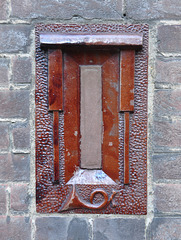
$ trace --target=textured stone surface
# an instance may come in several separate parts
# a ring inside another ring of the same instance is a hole
[[[160,119],[154,121],[153,136],[153,144],[155,151],[172,151],[173,148],[180,148],[181,144],[181,122],[180,120],[176,120],[170,121],[162,119]]]
[[[13,59],[13,63],[12,72],[13,76],[12,78],[14,83],[21,83],[21,84],[25,83],[29,83],[31,82],[32,74],[32,67],[31,58],[27,57],[14,57]]]
[[[0,3],[0,20],[7,20],[8,16],[8,1],[6,0],[1,0]]]
[[[181,154],[163,154],[159,155],[154,155],[153,158],[153,174],[154,180],[169,179],[181,179]]]
[[[26,154],[1,154],[0,157],[0,167],[1,165],[0,172],[0,180],[3,181],[28,181],[29,179],[30,174],[29,169],[29,156]]]
[[[181,212],[181,184],[156,184],[155,187],[155,198],[154,202],[155,206],[155,210],[156,212],[169,213]]]
[[[0,58],[0,86],[8,86],[9,77],[8,74],[9,76],[8,70],[9,72],[9,66],[10,60],[7,58]]]
[[[23,52],[27,52],[31,41],[30,38],[30,31],[31,29],[29,25],[0,25],[0,43],[1,41],[0,48],[0,53],[16,53],[21,51]]]
[[[15,126],[17,127],[12,130],[13,138],[13,144],[15,149],[26,149],[30,148],[30,130],[29,126]]]
[[[0,215],[5,214],[6,214],[7,208],[7,204],[6,189],[6,185],[0,185]]]
[[[56,217],[38,217],[36,220],[36,229],[35,240],[45,240],[43,239],[53,240],[57,239],[64,240],[64,239],[71,240],[88,240],[89,238],[90,232],[87,220],[83,218],[76,218]]]
[[[181,61],[180,59],[178,60],[171,58],[161,59],[157,58],[156,63],[156,77],[155,82],[157,83],[168,84],[172,85],[173,84],[181,84]]]
[[[144,234],[145,223],[143,219],[140,220],[136,219],[109,219],[98,218],[100,219],[95,219],[93,225],[93,240],[120,240],[143,240],[145,239]]]
[[[11,191],[10,204],[10,208],[15,211],[27,211],[28,209],[29,202],[28,189],[28,185],[26,184],[13,184],[11,187]]]
[[[168,90],[159,90],[155,91],[154,96],[154,116],[160,117],[161,115],[164,116],[180,116],[181,114],[181,89],[170,90],[170,89]]]
[[[90,19],[94,18],[109,19],[120,19],[122,14],[122,0],[118,0],[114,1],[110,0],[105,1],[101,0],[82,0],[78,1],[68,0],[41,0],[43,1],[37,0],[27,0],[22,4],[22,0],[12,0],[12,12],[10,16],[20,18],[47,18],[45,19],[51,18],[58,19],[56,18],[65,19],[69,19],[75,16],[79,16],[83,18]]]
[[[145,0],[141,1],[137,0],[126,0],[126,6],[127,18],[130,18],[138,20],[147,19],[180,19],[181,4],[180,0],[162,0],[158,1],[152,0]]]
[[[1,101],[0,108],[0,118],[13,118],[11,117],[18,118],[25,118],[29,117],[29,91],[25,90],[10,91],[8,90],[2,91],[1,89],[0,94],[0,103]]]
[[[31,240],[31,224],[29,218],[25,217],[18,216],[14,217],[6,217],[2,216],[4,217],[0,217],[0,226],[1,240]]]
[[[158,50],[162,52],[175,53],[180,53],[181,49],[181,25],[160,25],[158,28]]]
[[[166,218],[162,217],[163,218],[154,218],[150,228],[150,234],[149,239],[152,240],[177,240],[181,239],[181,218],[165,217]]]
[[[6,123],[0,123],[0,149],[3,150],[7,150],[9,147],[9,139],[8,124]]]

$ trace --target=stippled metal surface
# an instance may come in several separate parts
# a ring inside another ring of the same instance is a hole
[[[146,186],[147,178],[146,172],[147,144],[147,81],[148,47],[148,26],[144,25],[103,25],[38,25],[36,28],[36,195],[37,211],[44,213],[62,212],[75,213],[89,213],[112,214],[146,214],[146,210],[147,190]],[[65,175],[64,136],[64,112],[59,112],[59,183],[54,183],[54,157],[53,134],[53,112],[49,111],[48,92],[48,49],[40,48],[39,33],[56,33],[106,33],[143,33],[143,48],[135,51],[135,67],[134,90],[134,112],[130,113],[129,152],[129,165],[130,177],[129,184],[124,185],[124,113],[118,113],[119,123],[119,157],[118,161],[119,165],[119,174],[117,184],[109,184],[109,180],[104,183],[105,175],[101,172],[95,170],[95,178],[99,180],[101,184],[91,184],[90,180],[87,184],[75,184],[77,185],[66,184]]]

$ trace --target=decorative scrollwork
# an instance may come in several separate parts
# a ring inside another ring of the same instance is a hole
[[[96,189],[91,193],[90,198],[90,203],[87,202],[83,200],[81,200],[76,191],[76,189],[75,185],[72,185],[72,191],[68,198],[66,202],[63,206],[59,211],[63,211],[75,209],[82,208],[93,209],[91,210],[97,209],[101,209],[109,205],[111,201],[112,201],[114,197],[117,192],[118,191],[113,190],[111,195],[109,196],[107,192],[105,190],[101,189]],[[95,197],[96,194],[101,194],[103,197],[104,198],[102,202],[93,204],[93,201]]]

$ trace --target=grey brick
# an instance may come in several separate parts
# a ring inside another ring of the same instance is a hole
[[[30,83],[31,81],[32,73],[32,69],[31,58],[27,57],[14,57],[13,59],[13,63],[12,72],[13,76],[12,78],[14,83],[19,83],[21,84],[26,83]]]
[[[66,240],[64,239],[71,240],[88,240],[90,232],[87,220],[83,218],[76,218],[60,217],[62,218],[56,217],[38,217],[36,220],[36,230],[35,239],[38,240],[45,240],[43,239],[54,240],[56,239],[61,240]]]
[[[117,219],[119,218],[112,219],[107,218],[109,219],[98,218],[100,219],[95,219],[93,225],[93,239],[96,240],[123,240],[141,240],[145,239],[144,235],[145,227],[145,223],[143,219],[137,220],[139,219]]]
[[[7,209],[7,205],[6,190],[6,185],[0,185],[0,214],[6,214]]]
[[[13,138],[13,144],[16,150],[17,149],[29,149],[30,147],[30,130],[29,126],[15,126],[17,127],[12,130]]]
[[[150,235],[149,239],[154,240],[177,240],[181,239],[181,218],[163,217],[159,218],[154,218],[150,228]]]
[[[181,49],[181,25],[162,25],[158,27],[158,43],[159,41],[158,47],[159,51],[163,52],[174,53],[180,53]]]
[[[151,19],[180,19],[180,16],[181,4],[180,0],[162,0],[158,1],[152,0],[145,0],[141,1],[137,0],[126,0],[126,6],[127,14],[127,18],[131,18],[136,20]]]
[[[89,235],[90,231],[89,233],[88,223],[83,219],[75,218],[71,220],[68,227],[68,234],[67,239],[75,240],[79,239],[80,240],[89,240]]]
[[[8,86],[9,78],[9,66],[10,60],[6,58],[0,58],[0,86]]]
[[[26,184],[13,184],[11,187],[11,195],[10,202],[11,200],[10,206],[12,210],[17,211],[26,211],[28,210],[29,200],[28,189],[28,185]]]
[[[67,234],[68,222],[68,218],[49,217],[38,217],[36,220],[35,225],[36,223],[36,229],[35,240],[42,240],[47,239],[51,240],[58,239],[66,239]]]
[[[172,152],[174,148],[176,149],[181,147],[181,122],[180,120],[176,120],[170,121],[162,119],[157,119],[159,120],[155,120],[153,124],[154,128],[153,129],[153,146],[155,151],[166,151],[166,152],[170,151]]]
[[[30,172],[30,168],[29,164],[30,158],[29,160],[29,155],[25,154],[1,154],[0,157],[0,167],[1,165],[0,172],[0,181],[27,181],[29,180]]]
[[[31,29],[29,25],[0,25],[0,43],[1,41],[0,48],[0,53],[16,53],[21,51],[22,52],[26,53],[30,44],[30,31]]]
[[[169,58],[165,59],[161,59],[157,58],[156,63],[156,78],[155,82],[157,83],[168,84],[172,85],[175,84],[181,84],[181,59],[176,60],[176,59]]]
[[[2,216],[4,217],[0,217],[0,226],[1,240],[31,240],[31,226],[30,221],[28,218],[20,217],[22,216],[10,217],[6,217]]]
[[[21,90],[13,91],[6,90],[4,91],[0,91],[0,103],[1,101],[0,108],[0,117],[3,118],[13,118],[11,117],[18,118],[27,118],[29,115],[29,91],[25,90]]]
[[[159,155],[154,155],[153,158],[153,176],[154,180],[173,179],[181,179],[181,154],[163,154]]]
[[[159,213],[172,213],[181,212],[181,184],[156,184],[155,187],[155,198],[154,203],[155,207],[155,211]]]
[[[3,150],[7,150],[9,147],[9,141],[8,128],[8,124],[6,123],[0,123],[0,149]]]
[[[154,98],[154,116],[160,117],[161,116],[180,116],[181,114],[181,89],[176,89],[172,90],[168,89],[169,90],[159,90],[155,91]]]
[[[7,20],[8,18],[8,4],[7,0],[1,0],[0,3],[0,20]]]
[[[106,1],[102,0],[64,0],[60,1],[48,0],[28,0],[22,3],[22,0],[12,0],[12,12],[11,17],[22,18],[47,18],[45,19],[51,18],[58,19],[56,18],[66,19],[70,19],[74,16],[81,16],[82,18],[91,19],[95,18],[98,19],[121,19],[122,11],[122,0],[115,0],[117,1],[109,0]]]

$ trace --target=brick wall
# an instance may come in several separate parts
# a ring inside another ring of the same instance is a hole
[[[0,235],[2,240],[11,239],[15,240],[44,239],[53,240],[57,239],[64,240],[116,240],[120,239],[130,240],[155,239],[153,240],[181,239],[181,99],[181,27],[180,23],[181,15],[181,0],[145,0],[141,1],[135,0],[40,0],[0,0],[0,7],[0,145]],[[85,215],[37,214],[35,206],[35,178],[34,107],[35,69],[34,30],[35,24],[42,23],[148,23],[150,28],[148,104],[149,111],[148,120],[148,212],[147,216],[107,215]]]

